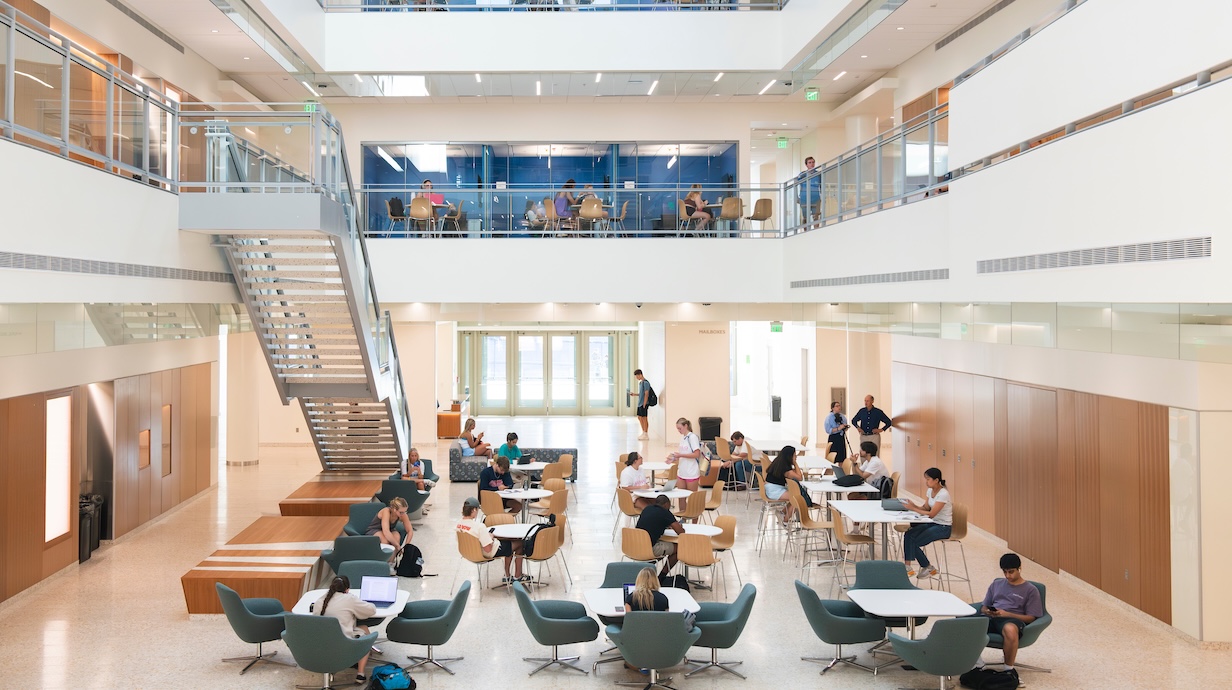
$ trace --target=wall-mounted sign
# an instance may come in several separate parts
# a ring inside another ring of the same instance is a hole
[[[806,101],[819,101],[819,92],[817,87],[807,87],[806,92]]]
[[[788,141],[786,137],[779,137],[777,140],[777,147],[780,149],[784,149],[788,148]]]

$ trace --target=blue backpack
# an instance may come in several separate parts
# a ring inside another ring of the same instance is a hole
[[[368,690],[414,690],[417,684],[413,678],[402,668],[394,664],[383,664],[372,669]]]

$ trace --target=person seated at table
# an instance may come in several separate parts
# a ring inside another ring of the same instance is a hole
[[[671,501],[667,496],[659,494],[655,497],[654,503],[644,508],[636,524],[636,528],[644,530],[650,535],[653,552],[656,558],[667,560],[659,575],[666,575],[677,562],[676,543],[661,541],[662,534],[669,528],[678,534],[684,534],[684,528],[670,509]]]
[[[651,484],[641,467],[645,459],[635,451],[629,453],[625,462],[626,467],[622,471],[620,475],[620,488],[625,489],[631,492],[641,490],[650,490]],[[652,503],[651,499],[634,496],[634,503],[636,508],[643,509]]]
[[[1043,615],[1042,599],[1037,587],[1024,579],[1021,571],[1022,565],[1021,559],[1016,553],[1006,553],[1000,559],[999,566],[1005,577],[996,579],[990,584],[980,610],[981,614],[989,618],[988,633],[1003,635],[1004,670],[1012,674],[1015,681],[1019,680],[1014,666],[1020,637],[1024,627]]]
[[[914,575],[921,580],[935,575],[939,572],[936,567],[930,564],[922,547],[937,540],[947,539],[951,536],[952,514],[952,501],[941,472],[938,468],[933,467],[924,472],[924,478],[927,489],[925,504],[919,505],[904,499],[902,502],[907,509],[931,518],[933,522],[912,524],[903,537],[903,546],[904,560],[909,576]],[[919,571],[912,565],[912,560],[919,563]]]
[[[854,473],[862,477],[866,483],[883,491],[883,483],[891,480],[883,461],[877,456],[878,448],[875,443],[866,441],[861,443],[858,453],[847,458],[852,464]],[[879,495],[867,493],[852,493],[847,497],[853,499],[866,499],[879,498]]]
[[[418,490],[422,492],[435,486],[435,481],[425,478],[423,464],[417,449],[413,447],[408,452],[408,457],[402,464],[400,475],[402,480],[415,482]],[[421,512],[426,515],[431,506],[430,499],[421,506]]]
[[[476,424],[474,418],[469,418],[465,424],[463,432],[459,438],[461,442],[462,457],[475,456],[482,456],[491,458],[493,454],[490,444],[483,442],[484,431],[477,435],[473,434]]]
[[[593,197],[598,198],[596,193],[592,184],[585,184],[582,190],[576,198],[576,203],[581,204],[587,197]],[[602,218],[606,219],[609,218],[609,214],[606,210],[602,210]]]
[[[747,474],[752,468],[752,464],[749,459],[749,447],[745,442],[745,438],[741,431],[735,431],[731,437],[731,450],[730,455],[731,459],[722,463],[721,468],[727,471],[728,475],[734,474],[735,481],[739,483],[734,490],[745,490]],[[720,478],[725,478],[721,473]]]
[[[636,578],[634,591],[627,594],[624,601],[626,612],[641,611],[666,611],[670,608],[667,596],[661,591],[659,579],[653,568],[647,567],[640,570]]]
[[[546,212],[541,203],[539,204],[532,200],[528,199],[526,203],[526,208],[524,215],[528,230],[532,231],[541,230],[546,226]]]
[[[798,489],[808,507],[813,507],[813,502],[807,491],[805,491],[800,483],[804,480],[803,473],[796,467],[795,460],[796,449],[789,445],[783,447],[770,465],[766,470],[765,485],[766,496],[771,500],[781,500],[787,492],[787,481],[796,481]],[[785,507],[784,519],[790,521],[794,516],[794,507],[789,501]]]
[[[455,524],[455,531],[470,534],[478,539],[484,554],[487,558],[503,557],[505,574],[501,583],[521,581],[529,581],[532,577],[523,574],[523,539],[497,540],[483,523],[478,520],[480,504],[476,498],[469,497],[464,500],[462,508],[462,519]],[[510,576],[510,566],[512,560],[514,564],[514,574]]]
[[[433,192],[433,184],[430,180],[424,179],[421,184],[421,192],[416,193],[416,197],[426,198],[432,206],[431,213],[431,217],[434,222],[438,220],[437,206],[442,206],[446,204],[443,194]],[[452,209],[452,203],[448,206]]]
[[[578,203],[577,199],[572,192],[576,184],[574,179],[570,178],[564,184],[561,190],[556,194],[554,202],[555,210],[558,217],[562,219],[562,223],[574,216],[572,207]],[[568,224],[572,227],[572,221]]]
[[[376,613],[376,607],[371,603],[363,600],[349,592],[351,585],[347,576],[337,576],[332,580],[328,592],[310,606],[310,610],[314,615],[329,616],[337,619],[345,636],[357,639],[369,632],[366,626],[358,625],[358,621],[372,618]],[[365,670],[369,657],[368,653],[356,665],[357,671],[356,684],[366,682]]]
[[[707,210],[707,204],[701,195],[701,184],[694,184],[684,200],[684,211],[686,218],[697,221],[696,229],[700,232],[704,230],[714,216]]]
[[[388,506],[379,510],[364,533],[369,536],[378,536],[382,544],[387,544],[395,547],[395,551],[412,541],[413,529],[408,512],[408,505],[405,499],[397,496],[389,501]],[[393,525],[400,521],[405,531],[405,538],[399,536]]]
[[[481,471],[479,481],[480,491],[502,491],[513,488],[514,482],[509,472],[509,459],[498,455],[492,463]],[[503,504],[508,512],[515,513],[520,512],[522,505],[519,500],[505,498]]]
[[[534,459],[527,455],[527,460],[523,460],[523,453],[518,446],[519,436],[514,432],[508,432],[506,438],[506,442],[500,446],[496,454],[507,458],[511,464],[519,464],[531,462]]]

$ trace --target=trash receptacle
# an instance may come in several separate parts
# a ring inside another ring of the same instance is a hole
[[[92,516],[90,535],[90,546],[91,550],[97,550],[101,542],[101,532],[104,521],[105,508],[104,510],[105,497],[101,494],[93,493],[82,495],[82,501],[87,501],[94,506],[94,512]]]
[[[94,504],[87,502],[81,502],[79,505],[79,562],[84,562],[90,559],[92,550],[90,544],[92,527],[96,510]]]
[[[771,401],[771,417],[773,422],[781,422],[781,396],[772,396]]]
[[[699,417],[698,421],[699,425],[699,436],[701,440],[713,440],[721,436],[721,431],[722,417]]]

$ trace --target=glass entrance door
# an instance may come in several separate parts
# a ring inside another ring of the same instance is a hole
[[[517,340],[517,360],[516,367],[517,375],[514,385],[517,394],[513,414],[540,415],[547,413],[546,393],[548,381],[548,364],[545,345],[545,336],[541,334],[531,334],[519,333],[515,336]]]
[[[506,415],[510,413],[509,379],[510,363],[508,343],[510,337],[504,333],[483,333],[479,335],[480,345],[476,353],[478,357],[478,406],[474,397],[472,399],[472,413]],[[472,395],[476,390],[472,387]]]
[[[608,415],[617,415],[616,374],[617,370],[616,349],[616,335],[610,334],[589,334],[585,335],[587,366],[585,414]]]
[[[568,334],[554,333],[549,336],[550,344],[550,385],[551,397],[549,414],[576,415],[581,413],[579,390],[578,334]]]

